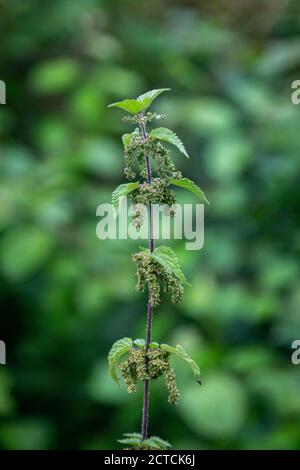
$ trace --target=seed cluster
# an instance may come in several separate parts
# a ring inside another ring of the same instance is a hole
[[[177,404],[180,396],[180,392],[177,386],[175,372],[171,365],[166,371],[164,375],[165,381],[167,387],[168,393],[168,400],[170,404]]]
[[[132,393],[136,391],[136,384],[138,380],[144,381],[148,379],[148,376],[146,368],[145,357],[143,350],[139,349],[132,349],[130,352],[129,358],[125,361],[119,365],[120,371],[126,385],[128,393]]]
[[[174,192],[169,189],[171,178],[182,179],[181,173],[176,170],[170,155],[170,151],[164,148],[162,144],[156,139],[149,137],[145,140],[138,127],[131,135],[130,143],[125,146],[125,151],[124,156],[125,162],[124,171],[127,179],[135,179],[137,170],[143,178],[147,180],[147,172],[145,158],[146,154],[157,172],[157,177],[152,179],[151,185],[146,181],[138,186],[129,196],[133,205],[137,206],[136,210],[132,218],[133,225],[140,228],[144,221],[143,211],[140,205],[158,204],[166,206],[165,215],[174,216],[174,207],[176,203],[176,197]],[[152,113],[148,113],[142,117],[145,123],[150,121],[155,118],[159,120],[162,116]],[[136,122],[136,117],[129,117]]]
[[[134,212],[133,213],[131,219],[132,217],[132,224],[138,229],[143,225],[145,218],[145,205],[144,205],[140,203],[133,203],[133,205],[132,207]]]
[[[135,170],[135,158],[134,153],[131,149],[127,149],[124,154],[124,158],[125,162],[124,167],[124,173],[127,179],[135,179],[136,175]]]
[[[160,120],[164,119],[166,116],[165,114],[161,114],[149,112],[148,112],[142,116],[143,117],[136,115],[128,115],[123,117],[122,120],[124,121],[128,121],[134,123],[139,123],[141,120],[142,119],[144,123],[145,124],[151,122],[153,119]]]
[[[171,178],[179,179],[183,178],[181,172],[176,170],[175,166],[171,158],[171,153],[157,140],[149,136],[145,141],[139,129],[137,127],[131,135],[131,139],[130,144],[126,146],[124,154],[125,164],[124,172],[127,179],[134,179],[136,176],[136,169],[138,168],[141,176],[147,179],[147,174],[145,162],[145,155],[149,157],[154,166],[158,176],[167,185]]]
[[[170,364],[169,353],[165,351],[161,351],[158,347],[146,352],[144,348],[134,348],[130,351],[128,359],[119,365],[120,371],[126,385],[128,393],[132,393],[136,391],[136,385],[138,381],[142,381],[156,379],[161,376],[165,376],[164,377],[168,392],[168,401],[172,404],[176,404],[178,401],[180,393],[176,383],[176,377],[172,365]]]
[[[160,299],[161,286],[163,287],[163,291],[170,294],[171,300],[174,303],[178,303],[182,301],[184,292],[184,287],[178,278],[167,270],[152,257],[150,253],[146,251],[142,251],[133,255],[132,258],[137,264],[137,283],[136,287],[139,292],[144,292],[147,287],[150,294],[153,306],[158,306],[160,302],[161,298]]]
[[[176,170],[175,166],[172,160],[170,151],[165,148],[160,142],[150,139],[153,155],[153,159],[157,173],[159,177],[168,181],[169,178],[173,178],[180,179],[182,176],[181,172]]]
[[[130,196],[133,204],[142,204],[146,205],[150,203],[153,204],[160,204],[170,206],[176,204],[176,199],[175,195],[169,188],[169,186],[166,180],[159,178],[153,178],[151,186],[149,183],[145,182],[139,185],[137,189],[132,192]]]

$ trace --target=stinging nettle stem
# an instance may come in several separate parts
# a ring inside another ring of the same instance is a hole
[[[142,414],[142,429],[141,427],[142,440],[147,439],[148,432],[149,412],[149,380],[145,380],[144,383],[143,409]],[[147,316],[146,337],[146,343],[145,347],[146,353],[149,351],[149,347],[151,340],[152,325],[153,313],[153,302],[149,291],[148,304]],[[150,238],[149,243],[150,251],[152,254],[154,250],[153,223],[153,210],[151,202],[149,203],[150,207]],[[152,185],[152,179],[150,161],[149,157],[145,154],[145,162],[147,174],[147,180],[148,184]],[[139,123],[143,138],[146,142],[147,136],[146,128],[142,116]],[[148,368],[148,359],[147,356],[145,360],[146,368]]]

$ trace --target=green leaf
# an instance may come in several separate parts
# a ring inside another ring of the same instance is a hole
[[[41,95],[53,95],[66,92],[74,86],[80,79],[80,68],[78,62],[68,57],[65,57],[40,63],[32,68],[32,71],[29,76],[30,86],[35,92]]]
[[[160,344],[160,349],[176,355],[185,361],[189,364],[195,376],[197,382],[201,384],[201,373],[199,367],[187,353],[182,346],[178,345],[175,347],[170,346],[166,344]]]
[[[20,282],[24,281],[41,269],[51,256],[54,246],[54,241],[49,230],[43,230],[37,225],[22,225],[4,233],[2,240],[0,252],[0,266],[2,271],[9,280]]]
[[[193,429],[195,433],[206,436],[216,442],[226,439],[230,439],[239,438],[249,417],[247,390],[244,384],[235,377],[228,374],[221,373],[208,375],[205,385],[201,393],[197,393],[193,385],[187,384],[182,391],[181,396],[181,405],[179,410],[186,423]],[[272,370],[266,369],[265,376],[272,376]],[[285,407],[286,396],[282,403]],[[277,412],[273,411],[274,415]]]
[[[0,416],[10,414],[14,409],[14,403],[11,391],[11,382],[10,377],[2,368],[0,371]]]
[[[127,437],[138,438],[141,440],[142,438],[142,434],[140,433],[124,433],[123,435]]]
[[[116,107],[124,110],[132,114],[138,114],[146,110],[151,104],[162,92],[170,90],[168,87],[163,89],[158,89],[152,90],[146,93],[141,95],[136,99],[128,99],[110,104],[108,107]]]
[[[172,179],[170,180],[170,184],[186,189],[190,191],[196,195],[202,202],[207,202],[205,203],[209,204],[209,202],[206,198],[206,197],[203,191],[191,180],[187,178],[182,178],[180,179]]]
[[[119,443],[125,444],[133,446],[138,446],[146,449],[149,448],[160,450],[165,450],[172,447],[169,442],[166,441],[157,436],[151,436],[148,438],[144,440],[142,440],[142,435],[139,433],[124,433],[125,438],[118,440]]]
[[[140,438],[132,437],[133,438],[127,437],[129,438],[119,439],[118,441],[119,443],[124,444],[130,445],[133,446],[140,446],[141,442]]]
[[[134,345],[135,346],[136,346],[140,348],[144,348],[145,346],[145,340],[143,339],[137,339],[133,341]]]
[[[150,137],[156,139],[165,141],[177,147],[180,152],[184,154],[188,159],[190,157],[189,156],[182,142],[178,136],[177,137],[176,133],[169,129],[167,128],[162,127],[154,129],[150,132]]]
[[[157,436],[151,436],[150,438],[151,442],[155,444],[155,445],[159,447],[159,449],[165,450],[172,447],[170,443],[168,441],[164,440]]]
[[[184,285],[190,285],[180,267],[176,253],[169,247],[162,245],[154,249],[153,255],[152,255],[159,264],[171,274],[176,276]]]
[[[125,100],[113,103],[107,106],[110,107],[115,107],[120,108],[132,114],[137,114],[141,112],[142,110],[142,104],[137,101],[138,100],[132,99],[125,99]]]
[[[132,139],[139,136],[140,132],[138,128],[136,128],[132,133],[128,133],[124,134],[123,133],[122,140],[124,147],[124,149],[127,150],[127,149],[130,145],[132,143]]]
[[[154,441],[153,441],[151,437],[142,441],[140,445],[144,448],[149,449],[149,448],[155,450],[159,450],[162,448]]]
[[[133,342],[131,338],[129,338],[125,337],[115,342],[112,347],[109,353],[108,358],[109,368],[109,372],[113,380],[120,386],[120,382],[116,372],[116,368],[119,360],[122,356],[129,352],[132,348],[133,346]]]
[[[124,147],[125,151],[130,145],[132,140],[132,133],[125,133],[127,134],[123,134],[122,139],[122,140]]]
[[[155,89],[147,92],[141,95],[137,98],[137,101],[142,104],[143,108],[142,111],[145,111],[160,94],[166,91],[170,91],[170,88],[165,88],[161,89]]]
[[[126,196],[134,190],[139,186],[139,182],[137,181],[138,182],[125,183],[120,185],[116,188],[112,194],[112,203],[114,208],[117,214],[119,207],[119,201],[120,197],[125,196]]]

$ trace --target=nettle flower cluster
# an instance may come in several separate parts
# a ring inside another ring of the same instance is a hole
[[[184,360],[191,368],[194,374],[196,381],[201,385],[201,377],[200,370],[198,366],[180,345],[174,347],[167,344],[159,344],[155,342],[151,342],[147,351],[145,340],[141,339],[122,338],[114,343],[108,357],[110,376],[122,387],[122,380],[123,380],[129,394],[134,393],[138,382],[143,382],[149,380],[154,380],[163,377],[165,382],[168,393],[168,400],[170,404],[177,404],[179,399],[180,393],[176,381],[176,376],[170,359],[172,355],[176,356]],[[159,438],[160,446],[156,442],[151,442],[152,438],[141,440],[141,434],[133,433],[123,435],[126,437],[118,442],[130,445],[135,449],[166,449],[170,447],[169,443]]]
[[[135,347],[130,349],[128,358],[123,363],[119,365],[120,371],[126,385],[128,393],[132,393],[136,391],[136,385],[138,380],[143,381],[156,379],[159,377],[164,376],[168,392],[168,401],[172,404],[176,404],[178,401],[180,393],[176,383],[175,373],[169,359],[169,353],[156,347],[150,349],[147,353],[144,348]]]
[[[183,273],[180,268],[177,258],[173,250],[166,246],[161,246],[156,248],[152,254],[149,249],[143,249],[139,252],[134,254],[132,258],[137,264],[137,290],[143,292],[147,288],[152,300],[152,303],[155,308],[160,304],[160,292],[162,287],[165,293],[169,293],[172,303],[178,303],[182,301],[184,290],[184,285],[189,285]]]
[[[171,361],[172,355],[180,357],[191,367],[196,379],[200,384],[200,369],[180,345],[173,347],[166,344],[159,344],[151,341],[151,333],[153,309],[159,305],[162,292],[166,293],[175,304],[182,300],[185,286],[189,285],[181,269],[175,252],[169,247],[162,245],[154,248],[152,211],[150,206],[157,204],[163,205],[167,214],[173,217],[175,212],[176,196],[172,188],[179,187],[189,190],[202,202],[208,202],[200,188],[191,180],[183,177],[180,171],[176,170],[169,149],[165,147],[165,143],[175,146],[185,157],[189,157],[183,144],[176,134],[168,128],[159,127],[147,132],[147,125],[156,120],[165,119],[164,115],[146,112],[151,103],[163,92],[170,89],[157,89],[148,92],[135,99],[127,99],[110,105],[124,110],[129,114],[124,119],[136,126],[133,132],[122,135],[124,150],[124,170],[126,178],[133,181],[119,185],[112,194],[112,203],[118,212],[121,197],[126,195],[134,207],[132,222],[137,228],[141,227],[145,219],[144,207],[150,207],[150,225],[149,248],[142,248],[132,256],[137,265],[137,291],[148,291],[147,331],[146,340],[126,338],[118,340],[112,347],[108,357],[109,369],[112,378],[120,385],[124,383],[129,393],[135,393],[138,381],[144,384],[144,402],[141,434],[135,433],[126,434],[120,442],[128,445],[135,449],[165,449],[171,446],[167,442],[155,436],[149,438],[147,434],[149,397],[149,381],[163,377],[168,391],[168,401],[172,404],[177,404],[179,397],[179,390],[177,386],[175,374]]]

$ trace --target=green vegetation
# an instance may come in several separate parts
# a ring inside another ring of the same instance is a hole
[[[129,338],[124,338],[113,344],[108,357],[109,367],[112,378],[119,384],[115,366],[118,365],[129,394],[135,392],[137,380],[144,383],[144,389],[141,434],[141,440],[137,443],[136,439],[131,438],[124,441],[135,449],[141,450],[145,448],[157,449],[156,444],[152,448],[148,436],[149,414],[150,381],[164,376],[168,392],[168,401],[172,404],[177,404],[179,397],[179,390],[176,383],[176,377],[169,356],[174,353],[185,360],[192,368],[200,384],[200,371],[198,366],[189,356],[180,345],[173,347],[152,342],[152,328],[154,309],[161,302],[160,293],[161,287],[169,294],[173,303],[177,303],[182,301],[185,284],[189,285],[180,267],[176,254],[170,247],[162,245],[155,247],[154,233],[155,227],[152,204],[166,205],[170,218],[174,213],[175,195],[170,191],[169,186],[174,184],[191,191],[202,199],[206,200],[203,192],[194,182],[186,178],[182,178],[180,173],[176,171],[169,151],[161,145],[160,140],[168,142],[176,146],[184,155],[188,157],[185,149],[181,141],[173,131],[165,128],[157,128],[147,132],[146,123],[161,117],[152,113],[143,114],[152,102],[163,92],[170,89],[158,89],[147,92],[136,99],[127,99],[108,106],[116,107],[133,114],[132,121],[139,126],[130,134],[125,134],[122,138],[127,166],[125,173],[128,179],[135,176],[136,167],[140,168],[140,173],[146,177],[146,182],[141,183],[137,182],[119,185],[112,195],[112,201],[116,211],[121,196],[127,196],[133,204],[140,203],[149,208],[149,249],[142,249],[133,255],[133,259],[137,264],[137,290],[144,292],[147,287],[148,297],[148,303],[145,341],[138,340],[138,345]],[[131,221],[140,227],[145,221],[141,217],[141,207]],[[119,359],[125,354],[125,361],[118,364]],[[131,172],[128,172],[128,161],[130,161]],[[158,176],[153,178],[154,171]]]
[[[300,332],[299,299],[299,117],[300,107],[291,103],[291,82],[299,78],[299,1],[264,0],[226,1],[177,2],[118,0],[0,0],[0,77],[7,85],[6,105],[0,105],[0,285],[1,307],[0,337],[7,345],[7,365],[0,365],[0,448],[116,449],[116,439],[127,431],[140,430],[142,387],[133,395],[125,393],[107,376],[107,353],[117,337],[143,338],[146,295],[137,295],[131,253],[136,250],[136,241],[99,241],[95,236],[97,206],[110,200],[112,191],[123,182],[120,135],[128,132],[129,122],[120,120],[117,110],[106,105],[157,87],[169,87],[175,91],[162,93],[155,102],[156,115],[167,114],[167,120],[159,121],[159,127],[170,127],[182,139],[191,158],[187,159],[171,142],[159,141],[165,148],[174,150],[174,162],[188,178],[206,191],[210,204],[205,213],[205,247],[199,252],[185,251],[182,241],[170,242],[191,285],[181,303],[171,304],[163,295],[153,326],[153,337],[158,343],[181,344],[201,368],[204,379],[200,388],[184,361],[172,353],[172,361],[181,395],[177,407],[169,406],[163,378],[151,382],[150,433],[166,437],[174,449],[299,449],[300,433],[299,367],[290,364],[291,344]],[[181,203],[191,202],[191,195],[179,187],[169,186]]]

